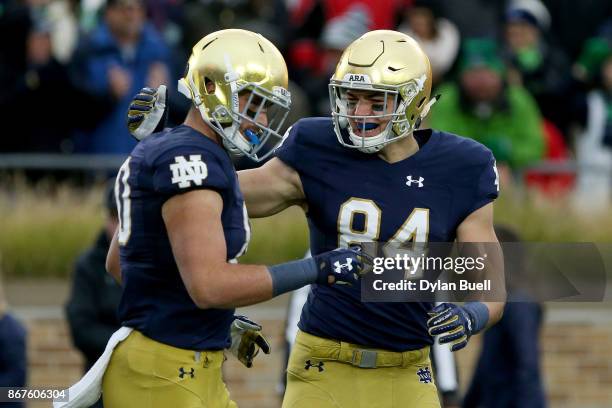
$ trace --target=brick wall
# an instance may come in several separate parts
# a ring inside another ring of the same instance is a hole
[[[612,408],[612,327],[609,310],[600,311],[600,318],[585,319],[593,316],[588,310],[569,317],[562,311],[548,313],[548,321],[543,331],[543,369],[550,408]],[[29,330],[30,386],[65,386],[80,378],[82,362],[80,355],[71,347],[66,324],[60,317],[25,317],[24,320]],[[257,359],[253,369],[246,369],[230,357],[225,368],[226,380],[234,400],[243,408],[265,408],[281,406],[276,392],[282,357],[283,331],[282,307],[270,319],[265,319],[266,312],[256,313],[256,318],[263,323],[273,347],[272,355]],[[466,349],[457,355],[463,390],[468,382],[478,352],[479,342],[477,336]],[[29,408],[48,407],[50,404],[30,403]]]
[[[542,333],[542,368],[548,405],[552,408],[612,408],[612,325],[609,321],[598,324],[590,323],[558,322],[546,323]],[[460,376],[461,389],[466,390],[479,352],[480,339],[476,336],[463,351],[457,354]]]

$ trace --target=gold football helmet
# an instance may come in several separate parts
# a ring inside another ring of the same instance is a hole
[[[265,159],[282,140],[281,129],[289,111],[291,102],[288,86],[288,74],[285,61],[278,49],[268,40],[259,34],[239,29],[229,29],[211,33],[200,40],[193,48],[184,77],[179,80],[178,90],[190,99],[200,112],[203,119],[215,132],[221,136],[225,147],[232,153],[246,156],[257,162]],[[243,109],[239,108],[239,96],[246,92],[250,94],[249,98]],[[241,130],[241,125],[246,122],[256,125],[257,131]],[[267,121],[259,120],[263,113],[266,113]],[[214,84],[214,91],[208,92],[211,88],[210,83]]]
[[[329,84],[330,99],[335,132],[340,143],[344,146],[358,149],[363,152],[373,153],[378,151],[388,144],[405,137],[420,126],[421,122],[437,98],[430,99],[432,80],[431,68],[428,57],[414,39],[403,33],[387,30],[377,30],[365,34],[349,45],[343,53]],[[384,97],[384,106],[380,113],[367,116],[358,116],[351,113],[347,94],[349,90],[378,93]],[[378,134],[367,137],[359,136],[350,123],[357,123],[361,130],[371,129],[374,125],[367,121],[372,119],[389,122]],[[347,129],[348,137],[341,131]]]

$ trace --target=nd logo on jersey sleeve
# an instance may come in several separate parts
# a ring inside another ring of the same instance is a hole
[[[192,186],[192,185],[201,186],[204,179],[206,179],[208,175],[208,169],[206,164],[202,160],[201,155],[197,154],[189,155],[188,161],[185,156],[176,156],[174,159],[176,163],[170,164],[170,169],[172,173],[172,177],[171,182],[181,188],[186,188]]]

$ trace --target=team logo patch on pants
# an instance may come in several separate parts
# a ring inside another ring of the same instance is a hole
[[[432,383],[433,382],[431,373],[428,366],[424,368],[419,368],[416,373],[419,377],[419,381],[426,384],[428,383]]]

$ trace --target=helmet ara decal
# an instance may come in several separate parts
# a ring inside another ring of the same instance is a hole
[[[244,30],[224,30],[205,37],[194,47],[186,74],[179,82],[179,91],[192,100],[205,122],[222,138],[225,148],[233,154],[248,157],[257,162],[264,160],[271,155],[276,147],[282,141],[284,125],[291,103],[290,93],[287,89],[288,81],[287,69],[283,57],[273,44],[260,35]]]
[[[406,137],[420,127],[422,121],[437,98],[429,99],[431,90],[431,70],[428,58],[416,42],[405,34],[387,30],[378,30],[365,34],[350,45],[344,52],[329,83],[329,93],[335,132],[340,143],[345,147],[354,148],[366,153],[376,153],[388,144]]]

